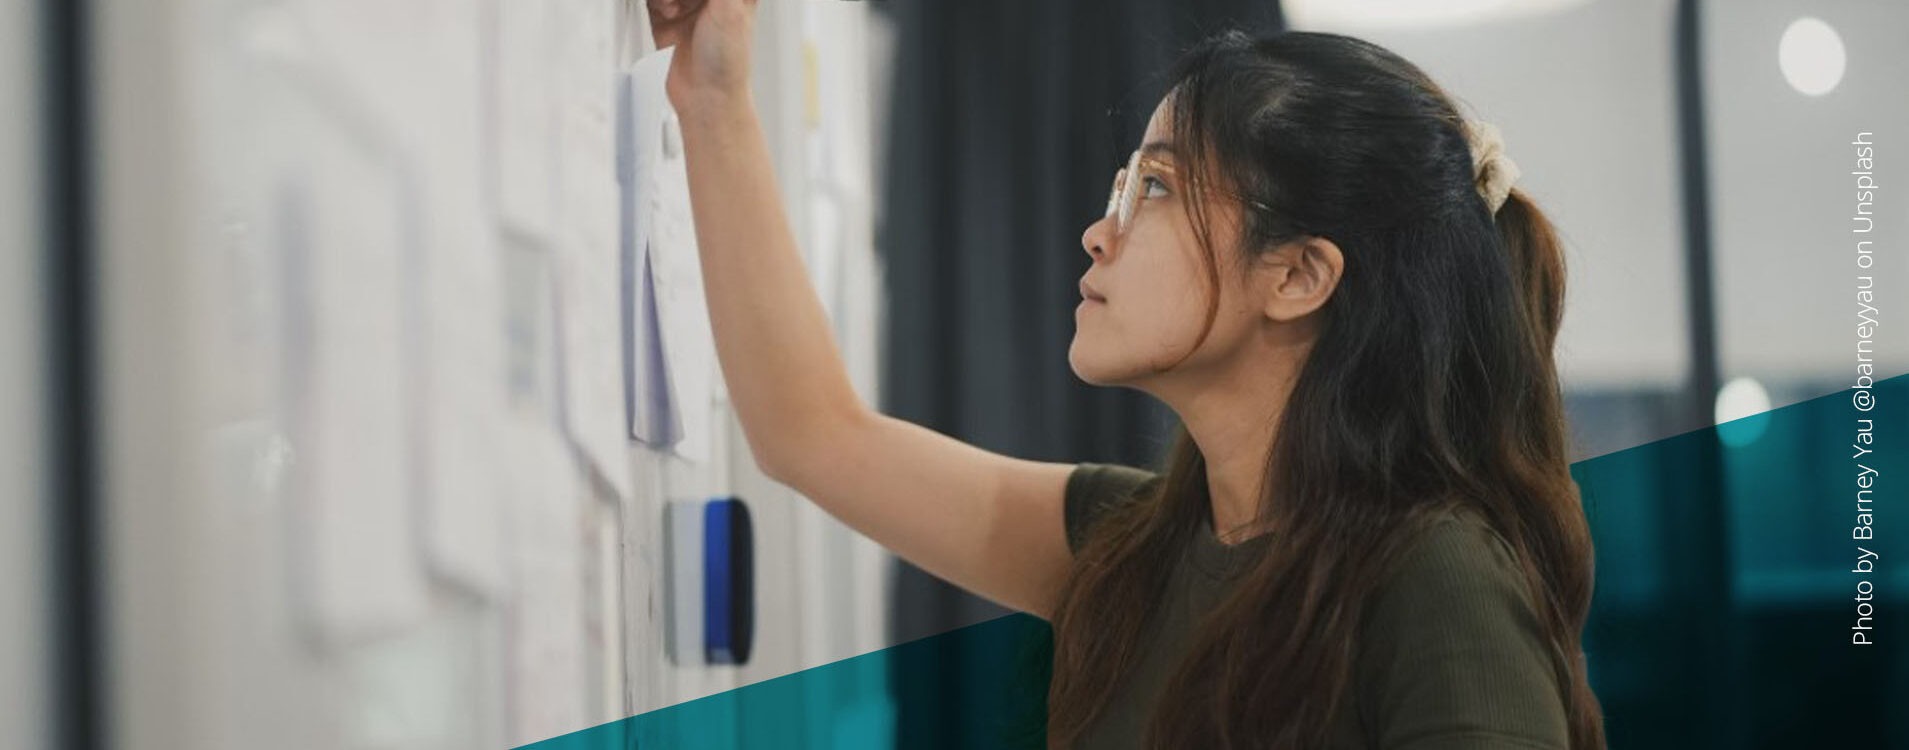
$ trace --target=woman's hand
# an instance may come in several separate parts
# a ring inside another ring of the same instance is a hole
[[[680,115],[707,108],[747,102],[749,96],[750,58],[756,0],[647,0],[651,24],[657,48],[676,47],[666,81],[666,94]]]

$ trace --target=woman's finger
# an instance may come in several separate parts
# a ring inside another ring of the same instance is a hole
[[[647,5],[653,18],[660,16],[666,20],[681,20],[694,17],[706,0],[648,0]]]
[[[676,46],[688,36],[706,0],[647,0],[647,5],[653,38],[657,49]]]

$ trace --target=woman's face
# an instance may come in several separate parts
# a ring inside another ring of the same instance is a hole
[[[1112,214],[1091,224],[1082,235],[1082,246],[1094,261],[1082,278],[1084,297],[1090,293],[1103,299],[1084,299],[1076,309],[1076,333],[1069,350],[1070,367],[1085,382],[1102,385],[1131,385],[1148,390],[1169,373],[1191,373],[1234,358],[1262,316],[1250,290],[1244,286],[1232,256],[1238,209],[1221,199],[1207,205],[1213,239],[1222,254],[1218,260],[1220,306],[1210,334],[1195,352],[1175,368],[1173,364],[1187,354],[1203,331],[1210,292],[1205,255],[1194,234],[1183,177],[1185,168],[1171,150],[1154,149],[1155,143],[1174,148],[1169,99],[1163,99],[1153,112],[1142,142],[1142,167],[1125,179],[1141,181],[1126,231],[1119,230]],[[1169,162],[1177,172],[1151,169],[1145,165],[1148,158]]]

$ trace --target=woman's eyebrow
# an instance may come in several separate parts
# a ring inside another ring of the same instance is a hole
[[[1158,158],[1162,156],[1166,157],[1165,161],[1177,162],[1177,152],[1171,143],[1166,141],[1154,141],[1143,144],[1140,149],[1142,157]]]

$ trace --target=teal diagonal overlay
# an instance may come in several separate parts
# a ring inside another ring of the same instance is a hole
[[[519,750],[626,750],[630,748],[704,750],[873,750],[881,748],[1042,748],[1045,728],[1045,695],[1051,671],[1051,630],[1045,621],[1025,614],[1014,614],[764,681],[524,746]]]
[[[1849,389],[1713,427],[1573,464],[1597,548],[1597,590],[1583,643],[1611,748],[1909,748],[1909,609],[1909,523],[1903,483],[1909,476],[1909,379],[1897,376],[1874,385],[1871,411],[1857,411]],[[800,749],[1041,748],[1052,634],[1044,620],[1016,614],[525,746],[524,750]],[[1851,644],[1860,632],[1872,645]]]
[[[1767,412],[1577,463],[1573,467],[1597,548],[1597,589],[1584,641],[1593,686],[1604,709],[1611,748],[1684,748],[1909,747],[1909,648],[1909,523],[1904,489],[1909,473],[1904,446],[1909,427],[1909,379],[1899,375],[1864,390],[1849,388]],[[1874,399],[1867,412],[1856,407],[1863,395]]]

